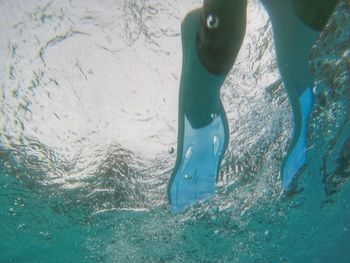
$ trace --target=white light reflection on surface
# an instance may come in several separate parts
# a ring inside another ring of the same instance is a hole
[[[152,207],[166,203],[166,186],[177,154],[169,154],[169,148],[176,148],[177,124],[177,103],[181,66],[180,24],[182,19],[188,11],[201,5],[201,1],[184,1],[179,2],[169,1],[103,1],[97,4],[93,1],[50,1],[32,2],[7,1],[2,4],[1,50],[6,51],[1,53],[1,115],[0,121],[2,146],[19,163],[42,175],[40,182],[46,185],[57,184],[64,188],[77,188],[86,190],[88,196],[102,192],[111,198],[111,204],[103,203],[103,209],[115,206],[115,198],[121,207]],[[271,29],[267,21],[267,17],[257,1],[251,1],[249,5],[246,37],[238,58],[222,90],[223,101],[229,118],[231,138],[223,172],[225,180],[224,185],[229,185],[242,179],[247,174],[234,172],[231,168],[237,165],[249,167],[250,173],[256,173],[256,162],[262,155],[267,145],[274,144],[271,148],[278,151],[288,135],[288,109],[281,83],[266,90],[264,89],[279,78],[271,44]],[[285,122],[286,131],[274,129],[276,122]],[[5,165],[11,166],[11,157],[5,157]],[[267,177],[261,176],[257,179],[265,185]],[[262,169],[274,162],[278,155],[272,161],[257,168]],[[268,183],[276,185],[276,176],[274,176]],[[252,200],[265,191],[256,190],[257,195]]]

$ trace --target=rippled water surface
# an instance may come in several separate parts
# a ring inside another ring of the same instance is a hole
[[[310,64],[316,83],[316,109],[310,124],[308,165],[301,175],[296,193],[287,197],[281,194],[279,166],[290,137],[292,122],[291,110],[276,65],[271,27],[265,12],[256,0],[249,1],[247,32],[240,54],[222,89],[222,98],[230,125],[230,143],[221,170],[218,190],[213,199],[199,205],[180,215],[172,216],[167,207],[166,187],[176,158],[177,102],[181,64],[180,23],[188,11],[201,5],[201,1],[139,0],[89,1],[23,1],[0,1],[0,53],[1,59],[0,78],[0,262],[348,262],[350,243],[350,183],[350,122],[349,118],[350,76],[350,7],[348,1],[342,1],[311,51]]]

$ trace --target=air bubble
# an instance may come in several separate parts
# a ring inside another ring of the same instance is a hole
[[[215,15],[209,14],[207,18],[207,27],[210,29],[214,29],[218,27],[219,25],[219,18]]]
[[[313,86],[312,91],[315,96],[318,95],[320,95],[322,93],[326,93],[327,91],[327,87],[321,84],[317,84],[317,83]]]
[[[185,155],[185,159],[187,159],[187,160],[191,158],[193,150],[193,148],[191,145],[187,150]]]
[[[171,147],[168,149],[169,154],[173,154],[175,150],[173,149],[175,148]]]
[[[192,179],[192,176],[188,174],[186,174],[185,173],[184,178],[188,180]]]
[[[212,141],[213,139],[214,151],[214,155],[217,155],[219,150],[220,144],[220,137],[218,135],[214,135]]]
[[[345,58],[350,56],[350,49],[348,49],[343,52],[343,57]]]
[[[319,86],[317,85],[315,85],[312,89],[312,91],[314,95],[318,95],[320,92]]]

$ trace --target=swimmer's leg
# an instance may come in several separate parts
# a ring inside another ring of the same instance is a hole
[[[335,7],[337,0],[286,0],[282,1],[278,0],[261,0],[269,14],[273,29],[277,60],[282,78],[285,85],[292,108],[293,114],[293,132],[292,139],[281,166],[282,185],[285,190],[290,189],[294,180],[306,161],[307,145],[308,122],[314,105],[312,92],[313,82],[309,68],[309,53],[313,45],[321,30],[325,25]]]
[[[220,98],[220,89],[236,58],[244,37],[246,17],[246,0],[205,0],[202,9],[192,11],[187,15],[182,23],[181,29],[183,53],[182,71],[181,76],[179,99],[178,139],[177,158],[168,188],[168,195],[172,211],[176,213],[184,210],[190,206],[213,195],[215,190],[216,182],[221,162],[227,147],[229,133],[226,116]]]

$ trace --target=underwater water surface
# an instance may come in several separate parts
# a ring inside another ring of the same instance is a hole
[[[315,81],[316,106],[310,124],[309,157],[294,193],[288,196],[281,194],[280,163],[290,139],[292,124],[291,109],[276,65],[271,26],[266,13],[257,0],[248,1],[248,20],[246,36],[238,58],[222,89],[222,97],[230,127],[230,142],[221,170],[217,192],[214,197],[179,215],[172,215],[167,205],[166,187],[176,158],[177,100],[181,68],[180,23],[188,11],[201,5],[201,1],[140,0],[92,1],[73,0],[67,1],[0,1],[0,63],[0,262],[345,262],[350,262],[350,106],[350,1],[341,1],[313,48],[310,57],[310,65]]]

